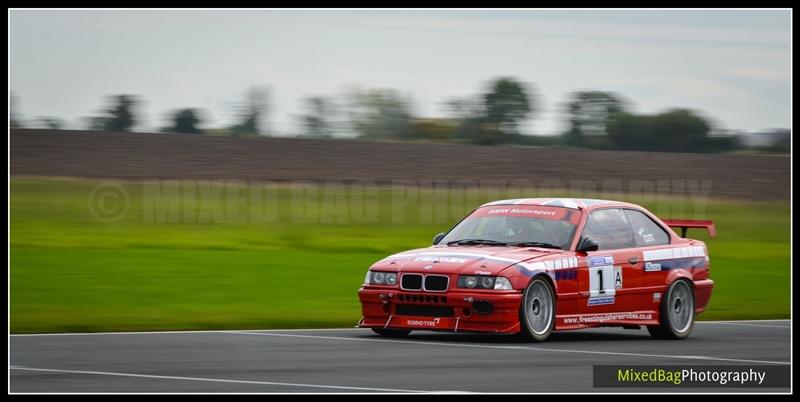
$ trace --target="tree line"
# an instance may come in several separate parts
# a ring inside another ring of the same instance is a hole
[[[446,118],[422,118],[415,116],[411,100],[394,89],[376,88],[352,88],[339,97],[314,96],[303,100],[304,112],[296,118],[301,130],[297,137],[324,138],[345,136],[382,140],[455,142],[488,145],[502,144],[568,146],[602,149],[687,152],[720,152],[742,148],[736,137],[712,135],[713,125],[696,112],[685,108],[675,108],[654,114],[637,114],[632,110],[631,103],[615,93],[603,91],[578,91],[570,94],[564,107],[568,122],[568,130],[555,136],[524,135],[519,128],[524,122],[536,117],[540,101],[532,87],[512,77],[498,77],[488,82],[482,93],[445,101]],[[252,88],[237,108],[236,123],[225,127],[202,128],[205,121],[203,109],[184,108],[169,113],[169,124],[158,131],[169,133],[223,135],[238,137],[271,134],[266,127],[269,91],[263,88]],[[87,118],[87,130],[132,131],[141,120],[137,109],[142,100],[132,95],[116,95],[109,98],[107,106],[98,115]],[[44,117],[38,119],[40,125],[57,130],[63,124],[56,118]],[[15,97],[11,95],[10,127],[21,127],[23,123],[15,113]]]

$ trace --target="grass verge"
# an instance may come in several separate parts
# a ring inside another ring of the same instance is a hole
[[[446,230],[477,205],[487,200],[533,195],[524,189],[486,190],[482,191],[299,185],[249,185],[203,182],[106,182],[71,179],[15,179],[11,181],[10,317],[12,333],[257,328],[293,328],[353,326],[361,316],[356,293],[368,266],[385,255],[427,245],[434,234]],[[707,241],[712,259],[712,278],[717,282],[709,308],[699,319],[736,319],[789,318],[790,305],[790,216],[789,203],[607,196],[643,204],[659,216],[716,220],[718,236],[709,240],[699,230],[689,235]]]

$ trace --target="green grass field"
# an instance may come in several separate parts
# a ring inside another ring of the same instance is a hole
[[[140,182],[116,182],[126,196],[115,198],[108,186],[95,190],[100,181],[61,179],[16,179],[11,181],[10,264],[11,331],[17,333],[38,332],[320,327],[353,326],[361,316],[356,293],[370,264],[384,256],[410,248],[427,246],[435,233],[445,231],[476,205],[491,199],[550,195],[520,189],[479,191],[385,188],[381,190],[314,186],[219,186],[185,182],[154,186]],[[790,306],[790,204],[710,200],[700,209],[686,200],[648,197],[617,197],[646,206],[663,218],[676,217],[715,219],[719,236],[709,240],[700,230],[689,235],[707,241],[712,259],[711,276],[717,283],[708,310],[699,319],[789,318]],[[109,219],[122,210],[120,221]]]

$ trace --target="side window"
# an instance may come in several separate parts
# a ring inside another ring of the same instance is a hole
[[[633,235],[624,213],[621,209],[603,209],[592,212],[587,221],[584,231],[584,236],[588,236],[597,241],[600,250],[607,250],[634,247]]]
[[[670,239],[668,233],[664,230],[650,218],[642,212],[634,210],[626,209],[625,214],[629,221],[634,235],[634,239],[636,246],[652,246],[669,244]]]

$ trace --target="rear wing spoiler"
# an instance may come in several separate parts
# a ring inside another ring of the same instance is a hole
[[[669,226],[674,227],[681,228],[681,237],[686,237],[687,230],[690,228],[703,228],[707,229],[710,237],[714,237],[716,233],[714,222],[710,220],[697,220],[675,219],[663,219],[662,221]]]

